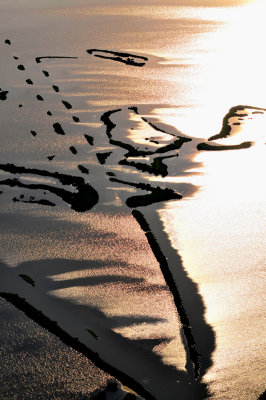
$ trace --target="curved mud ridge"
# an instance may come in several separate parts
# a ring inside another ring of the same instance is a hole
[[[0,164],[0,170],[14,174],[32,174],[38,176],[55,178],[63,185],[72,185],[76,190],[76,192],[72,192],[67,190],[46,184],[26,184],[15,178],[8,178],[0,181],[0,185],[6,185],[12,187],[18,187],[30,189],[39,189],[47,191],[56,195],[71,206],[73,210],[81,212],[88,211],[98,202],[99,198],[97,191],[81,177],[58,173],[59,172],[51,172],[34,168],[19,167],[13,164]]]

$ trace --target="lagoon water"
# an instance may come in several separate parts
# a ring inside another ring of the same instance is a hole
[[[263,52],[265,1],[136,1],[94,0],[41,1],[22,0],[16,3],[0,0],[1,59],[0,72],[0,89],[8,92],[4,101],[0,100],[1,125],[0,174],[1,251],[0,255],[1,293],[16,293],[92,351],[99,354],[100,366],[145,398],[167,399],[232,399],[257,400],[265,389],[263,270],[265,266],[265,156],[266,106],[265,59]],[[78,210],[67,196],[82,188],[73,177],[81,177],[96,190],[99,197],[88,209]],[[126,205],[127,198],[146,195],[148,187],[166,189],[182,195],[182,199],[166,198],[157,203]],[[238,145],[244,142],[253,142],[250,148],[215,151],[201,151],[196,148],[201,143],[213,145]],[[223,120],[231,129],[230,136],[207,140],[221,131]],[[187,139],[177,148],[162,148],[180,137]],[[132,216],[132,209],[137,210],[149,226]],[[65,134],[56,134],[54,127],[59,122]],[[230,108],[241,105],[234,114],[225,118]],[[153,168],[162,162],[167,168],[159,171]],[[33,280],[35,286],[22,279],[21,274]],[[62,197],[54,188],[64,190]],[[111,52],[130,54],[125,57]],[[66,186],[64,174],[70,179]],[[143,61],[143,66],[133,65]]]

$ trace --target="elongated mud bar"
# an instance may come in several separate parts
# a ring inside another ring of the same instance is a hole
[[[106,50],[96,49],[91,49],[87,50],[87,54],[88,53],[100,58],[108,59],[119,62],[129,65],[141,67],[145,65],[148,60],[148,58],[143,56],[140,56],[129,53],[119,52]]]

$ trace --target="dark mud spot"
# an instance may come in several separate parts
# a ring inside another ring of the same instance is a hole
[[[92,145],[94,144],[94,138],[92,136],[85,134],[84,135],[84,136],[89,144]]]
[[[83,173],[85,174],[89,174],[89,169],[85,167],[82,165],[78,165],[78,169]]]
[[[7,99],[7,93],[8,95],[9,91],[3,91],[0,87],[0,100],[4,100],[3,101]]]
[[[75,147],[74,146],[70,146],[69,149],[72,153],[73,154],[77,154],[77,151]]]
[[[23,107],[22,103],[21,105],[20,103],[18,107],[20,108]]]
[[[78,122],[80,121],[79,117],[73,116],[72,117],[73,121],[77,123]]]
[[[31,130],[31,133],[34,138],[37,134],[37,132],[33,130]]]
[[[254,144],[251,142],[243,142],[243,143],[236,145],[211,145],[207,143],[200,143],[196,146],[198,150],[215,151],[232,150],[245,149],[249,148]]]
[[[36,63],[40,63],[43,59],[77,59],[78,57],[61,56],[43,56],[41,57],[36,57],[35,59]]]
[[[20,277],[25,281],[30,284],[34,287],[35,287],[35,283],[33,279],[32,278],[25,274],[19,274]]]
[[[18,58],[20,57],[14,56],[12,57],[16,60],[20,59]]]
[[[112,51],[106,50],[94,49],[90,49],[86,51],[88,52],[86,53],[91,54],[96,57],[115,61],[123,63],[128,65],[140,67],[144,66],[148,60],[148,58],[146,57],[136,55],[129,53]]]
[[[65,109],[71,109],[72,107],[72,105],[68,102],[64,100],[62,100],[63,105],[67,108]]]
[[[60,91],[58,86],[56,85],[52,85],[52,89],[53,88],[55,92],[59,92]]]
[[[51,111],[47,111],[47,115],[49,116],[53,116],[52,115]]]
[[[58,134],[63,135],[65,135],[65,133],[63,129],[62,128],[61,124],[57,122],[53,124],[54,131]]]
[[[19,187],[29,189],[38,189],[55,194],[68,204],[69,204],[74,211],[83,212],[90,210],[94,205],[98,203],[99,197],[97,191],[88,183],[86,183],[82,177],[74,176],[38,169],[15,166],[14,164],[0,164],[0,169],[6,172],[9,172],[13,174],[28,174],[46,177],[51,177],[57,179],[62,185],[74,187],[76,191],[75,192],[66,190],[66,189],[46,184],[27,184],[22,182],[17,179],[8,179],[0,181],[0,185],[6,185],[10,187]]]
[[[106,160],[112,153],[112,151],[108,152],[102,153],[96,153],[97,158],[101,165],[105,164]]]
[[[49,77],[49,72],[45,70],[42,71],[45,76],[48,77]]]
[[[38,94],[37,97],[36,95],[37,100],[41,101],[45,101],[44,100],[42,96]]]
[[[55,158],[55,155],[50,155],[52,156],[47,156],[47,158],[50,162],[51,161]]]
[[[33,85],[33,81],[30,79],[26,79],[26,83],[30,85]]]
[[[16,67],[20,70],[23,70],[24,72],[25,68],[24,65],[20,64]]]
[[[11,45],[11,41],[8,39],[6,39],[5,42],[5,44]]]

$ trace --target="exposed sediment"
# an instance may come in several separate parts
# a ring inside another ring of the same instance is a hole
[[[133,66],[139,67],[143,67],[148,59],[147,57],[135,55],[130,53],[123,52],[119,52],[107,50],[95,49],[90,49],[86,51],[88,52],[86,53],[91,54],[96,57],[111,60]]]
[[[58,180],[63,185],[72,185],[76,190],[76,192],[72,192],[58,187],[46,184],[32,184],[24,183],[17,179],[13,178],[8,178],[0,181],[0,185],[6,185],[12,187],[18,187],[30,189],[41,189],[47,191],[56,195],[71,206],[75,211],[83,212],[91,209],[98,202],[99,198],[97,191],[88,183],[86,183],[82,177],[74,176],[53,172],[32,168],[20,167],[13,164],[0,164],[0,170],[14,174],[29,174],[47,177],[52,177]]]
[[[200,150],[211,151],[215,151],[234,150],[245,149],[250,148],[253,144],[253,142],[243,142],[243,143],[235,145],[211,145],[207,143],[200,143],[197,145],[197,149]]]
[[[230,118],[235,117],[246,117],[249,115],[246,113],[239,113],[239,111],[251,110],[255,110],[252,114],[257,112],[262,113],[266,111],[266,109],[264,108],[255,107],[244,105],[240,105],[230,108],[230,109],[223,119],[222,128],[219,134],[213,135],[207,140],[211,141],[228,137],[231,134],[232,128],[229,122]]]
[[[40,62],[44,59],[77,59],[78,57],[62,56],[43,56],[39,57],[36,57],[35,59],[36,63],[42,63]]]

